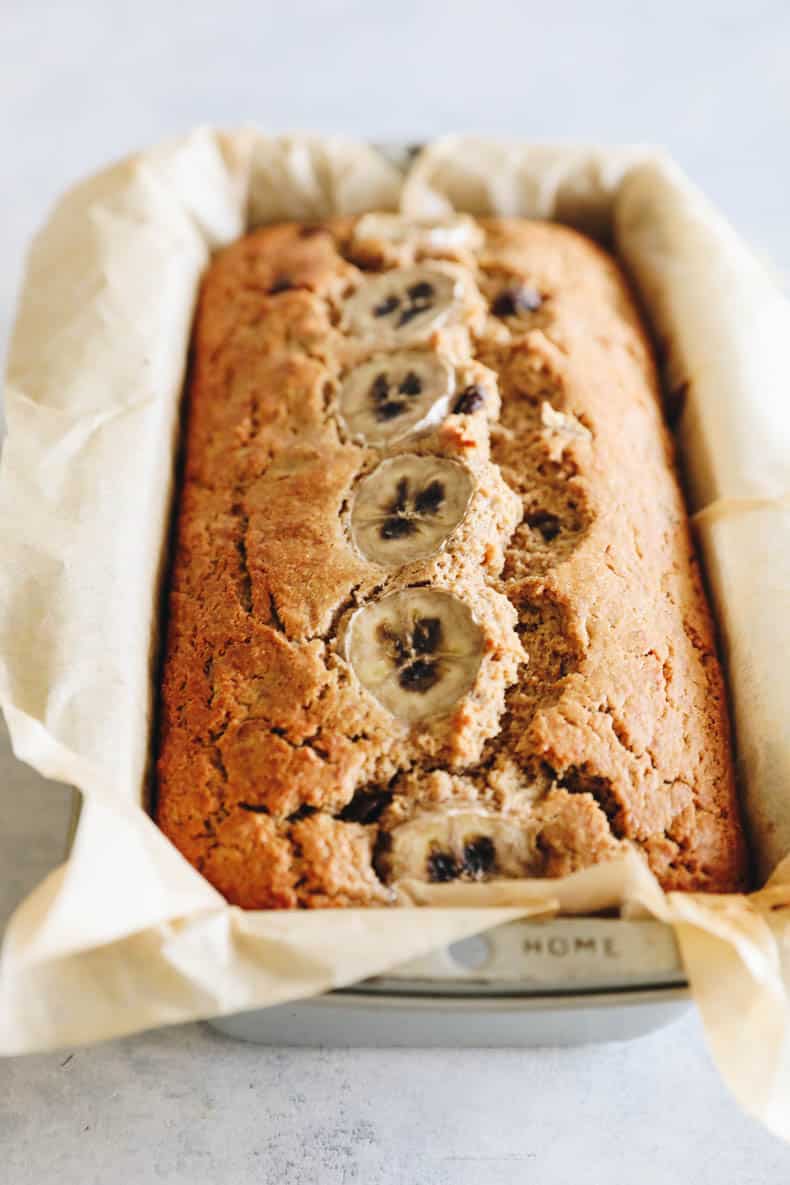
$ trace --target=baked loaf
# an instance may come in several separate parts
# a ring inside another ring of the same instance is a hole
[[[159,823],[178,848],[232,903],[251,908],[387,904],[401,881],[558,876],[612,857],[627,843],[637,844],[665,889],[735,890],[745,883],[745,854],[734,788],[725,692],[648,343],[625,281],[614,261],[584,236],[550,223],[453,217],[429,225],[373,214],[320,226],[278,225],[252,233],[216,256],[202,286],[194,335],[161,693],[157,810]]]

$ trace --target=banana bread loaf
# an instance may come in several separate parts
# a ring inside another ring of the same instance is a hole
[[[404,877],[436,881],[565,875],[636,843],[665,888],[722,891],[743,887],[746,864],[733,777],[725,693],[712,628],[660,406],[654,362],[629,290],[615,262],[588,239],[557,225],[511,219],[477,221],[459,216],[419,225],[394,215],[372,214],[319,226],[279,225],[254,232],[219,254],[204,277],[194,332],[161,692],[157,818],[178,849],[233,903],[252,908],[387,904]]]

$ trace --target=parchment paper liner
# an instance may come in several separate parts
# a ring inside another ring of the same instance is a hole
[[[566,879],[481,886],[411,886],[420,909],[245,913],[230,907],[171,846],[145,812],[141,794],[148,755],[156,594],[170,491],[175,429],[197,283],[212,250],[258,222],[387,208],[428,215],[447,209],[557,217],[612,243],[636,281],[665,356],[667,386],[683,403],[678,434],[726,653],[736,720],[739,762],[754,850],[763,878],[790,849],[790,680],[784,659],[790,651],[790,361],[790,307],[760,263],[669,160],[652,150],[534,146],[451,137],[428,147],[403,177],[381,154],[354,142],[202,130],[108,169],[65,195],[32,246],[10,357],[6,403],[9,432],[0,473],[0,694],[17,755],[45,775],[80,787],[86,801],[71,858],[20,905],[7,930],[0,973],[0,1051],[9,1054],[93,1041],[152,1026],[309,996],[384,970],[441,945],[513,918],[625,905],[673,924],[717,1065],[743,1105],[789,1139],[790,858],[779,864],[765,888],[748,896],[664,895],[637,854]]]

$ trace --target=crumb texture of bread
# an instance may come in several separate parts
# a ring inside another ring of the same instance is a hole
[[[176,846],[230,902],[249,909],[388,905],[401,877],[438,881],[562,876],[637,845],[665,890],[736,891],[746,885],[747,861],[735,790],[725,688],[649,344],[626,281],[616,262],[592,241],[560,225],[516,219],[449,219],[431,229],[383,214],[313,226],[284,224],[256,230],[216,255],[201,286],[191,354],[160,693],[156,819]]]

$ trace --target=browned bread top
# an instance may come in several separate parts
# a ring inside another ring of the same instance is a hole
[[[196,320],[162,685],[157,814],[169,837],[230,901],[252,908],[387,903],[398,880],[561,875],[605,858],[634,841],[666,888],[729,890],[743,885],[746,860],[734,789],[725,693],[712,628],[660,405],[653,358],[626,283],[613,259],[584,237],[560,226],[528,221],[451,219],[432,228],[410,226],[394,216],[372,215],[315,227],[284,225],[257,230],[218,255],[205,277]]]

